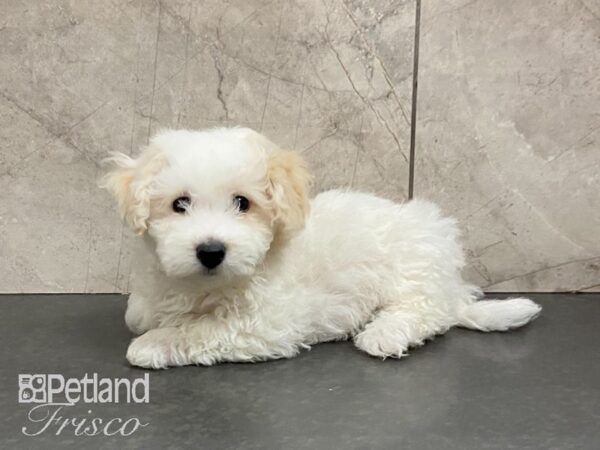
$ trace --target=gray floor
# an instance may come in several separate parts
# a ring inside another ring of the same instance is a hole
[[[364,355],[345,342],[318,345],[294,359],[257,364],[227,364],[211,368],[193,367],[150,372],[150,404],[78,404],[62,412],[62,417],[137,418],[149,424],[129,437],[75,437],[71,426],[56,437],[56,426],[36,437],[23,436],[22,427],[37,431],[42,425],[27,420],[31,405],[18,403],[18,374],[54,373],[81,378],[86,373],[98,373],[100,377],[139,377],[145,372],[128,366],[124,356],[130,336],[122,321],[126,298],[108,295],[84,296],[0,296],[1,388],[0,448],[94,448],[309,449],[523,449],[599,449],[600,441],[600,295],[533,295],[544,307],[543,315],[533,324],[516,332],[487,334],[456,329],[415,351],[406,359],[381,361]]]

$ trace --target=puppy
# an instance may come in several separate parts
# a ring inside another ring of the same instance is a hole
[[[132,341],[126,354],[130,364],[151,369],[193,364],[210,365],[225,361],[255,361],[293,357],[302,349],[319,342],[352,338],[358,348],[375,357],[402,357],[412,348],[457,325],[482,331],[502,331],[522,326],[534,318],[542,309],[528,298],[480,301],[481,291],[460,278],[464,261],[455,221],[442,216],[435,205],[418,199],[401,205],[369,194],[336,190],[322,193],[310,200],[308,194],[310,177],[301,158],[296,152],[282,150],[260,134],[247,128],[219,128],[205,131],[168,130],[157,134],[136,160],[119,153],[110,158],[115,167],[104,179],[104,186],[115,194],[122,216],[134,232],[142,236],[145,250],[134,263],[134,283],[125,318],[130,329],[139,336]]]

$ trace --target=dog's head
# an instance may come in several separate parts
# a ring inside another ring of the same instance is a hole
[[[161,267],[169,277],[192,277],[215,276],[224,280],[252,275],[274,245],[285,242],[303,227],[308,208],[308,192],[309,178],[302,160],[295,152],[282,150],[259,133],[243,128],[220,128],[206,131],[169,130],[155,136],[137,159],[118,153],[108,159],[115,165],[114,170],[106,175],[103,183],[116,197],[123,217],[132,230],[139,234],[148,233],[154,241]]]

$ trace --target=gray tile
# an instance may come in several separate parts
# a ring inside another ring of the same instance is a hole
[[[1,276],[0,292],[74,292],[126,292],[131,263],[130,236],[119,224],[113,203],[105,193],[95,188],[101,159],[111,151],[134,153],[147,142],[149,135],[161,127],[201,128],[222,125],[246,125],[261,130],[285,147],[305,150],[312,145],[308,159],[315,169],[318,189],[349,185],[402,199],[406,197],[408,124],[404,117],[409,103],[414,1],[378,2],[375,8],[367,2],[297,1],[281,3],[264,0],[222,2],[209,0],[199,2],[139,0],[112,3],[84,1],[57,2],[52,0],[29,4],[10,2],[5,5],[0,58],[3,76],[0,82],[0,164],[0,222],[10,245],[2,250],[10,270]],[[56,261],[69,260],[69,265],[35,257],[42,247],[41,235],[54,242],[47,250],[70,249]],[[325,162],[335,166],[334,170],[325,170]]]
[[[520,0],[507,2],[446,0],[442,2],[423,2],[419,81],[418,140],[415,189],[416,195],[433,199],[462,223],[469,257],[468,278],[490,291],[520,290],[525,291],[581,290],[598,288],[600,243],[597,238],[600,222],[597,194],[600,190],[598,138],[600,107],[600,51],[598,37],[597,2],[550,1],[542,5]]]
[[[294,359],[254,364],[225,364],[209,368],[192,367],[150,372],[150,402],[146,404],[79,404],[62,412],[63,417],[137,418],[150,424],[129,437],[75,437],[67,430],[58,436],[49,431],[35,438],[22,436],[21,427],[34,425],[26,420],[30,406],[17,403],[19,373],[56,373],[75,378],[96,372],[102,377],[138,378],[146,372],[128,366],[124,356],[130,336],[123,323],[124,296],[0,296],[1,382],[0,445],[4,448],[84,448],[329,449],[508,449],[595,449],[600,438],[597,422],[600,402],[600,387],[598,383],[600,329],[595,321],[600,311],[599,295],[537,295],[531,296],[545,307],[538,320],[522,329],[507,333],[482,333],[456,329],[416,350],[404,359],[383,361],[363,355],[348,342],[315,345]]]

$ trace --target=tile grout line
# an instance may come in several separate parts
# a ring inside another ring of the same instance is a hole
[[[416,130],[417,108],[418,73],[419,59],[420,33],[421,0],[416,0],[415,23],[414,45],[413,54],[413,65],[412,88],[411,115],[410,143],[409,164],[408,200],[413,199],[414,189],[415,153]]]
[[[162,0],[157,0],[158,8],[157,29],[155,45],[155,51],[153,69],[153,76],[152,91],[150,103],[150,107],[148,125],[147,138],[147,142],[149,142],[151,136],[152,128],[152,119],[156,89],[157,68],[159,51],[160,34],[161,26]]]

